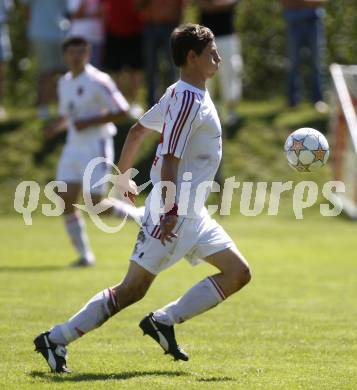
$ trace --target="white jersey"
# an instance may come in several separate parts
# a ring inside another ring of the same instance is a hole
[[[140,118],[139,122],[145,127],[153,129],[162,133],[150,174],[153,185],[161,181],[161,171],[163,156],[167,154],[172,154],[176,157],[181,159],[179,166],[177,181],[177,193],[179,197],[179,214],[192,218],[197,218],[206,213],[204,204],[209,194],[212,182],[219,166],[222,154],[222,132],[218,114],[207,90],[201,90],[181,80],[168,88],[159,102]],[[181,185],[186,182],[181,194]],[[190,172],[184,176],[185,172]]]
[[[80,145],[103,138],[111,137],[116,134],[116,128],[113,123],[104,124],[91,127],[78,131],[74,125],[75,121],[86,119],[108,113],[115,113],[129,110],[129,104],[121,93],[117,88],[113,80],[105,73],[100,71],[91,65],[87,64],[84,71],[73,79],[71,72],[66,73],[59,81],[58,85],[59,107],[60,115],[69,118],[67,144],[73,144]]]

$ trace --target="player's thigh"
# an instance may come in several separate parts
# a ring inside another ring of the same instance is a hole
[[[149,288],[156,276],[144,268],[140,265],[133,261],[130,261],[128,270],[122,282],[114,287],[114,290],[120,302],[120,295],[123,294],[134,295],[138,298],[143,297]]]
[[[65,213],[73,212],[74,210],[74,204],[77,203],[78,198],[81,193],[82,189],[82,183],[78,182],[66,182],[67,190],[68,191],[63,192],[59,192],[58,194],[63,200],[65,204]]]
[[[250,277],[250,269],[247,261],[237,248],[233,246],[212,254],[204,258],[204,260],[219,269],[223,273],[227,275],[232,275],[232,277],[239,277],[243,276]]]
[[[229,277],[241,279],[244,275],[248,276],[250,272],[248,263],[244,257],[237,248],[234,242],[221,225],[218,224],[215,220],[208,216],[205,216],[202,220],[198,227],[198,234],[199,238],[196,247],[196,254],[201,258],[218,268],[221,272]]]

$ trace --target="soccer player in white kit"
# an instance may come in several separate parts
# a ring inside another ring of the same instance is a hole
[[[147,200],[144,220],[131,259],[128,271],[121,283],[98,293],[77,313],[64,323],[56,325],[52,329],[37,336],[34,341],[36,350],[42,354],[53,372],[67,372],[65,346],[102,324],[112,316],[144,297],[157,274],[185,256],[193,263],[200,258],[216,267],[219,272],[202,280],[175,301],[145,316],[139,324],[140,328],[158,342],[165,352],[180,360],[188,360],[188,354],[175,342],[174,325],[185,321],[214,307],[248,283],[250,279],[250,270],[248,264],[224,229],[208,215],[204,202],[208,195],[207,182],[212,182],[221,159],[221,128],[218,116],[205,85],[206,80],[216,73],[220,60],[211,30],[200,25],[188,24],[176,28],[171,36],[172,51],[175,64],[181,68],[181,80],[169,87],[159,103],[146,113],[130,130],[123,148],[118,166],[121,172],[125,172],[132,167],[142,141],[153,130],[163,131],[151,172],[151,178],[155,186]],[[155,214],[162,204],[164,209],[159,218],[159,223],[155,224]],[[174,183],[175,191],[170,200],[168,182]],[[155,187],[160,193],[159,204],[155,206]],[[191,191],[186,189],[187,180],[191,182]],[[196,191],[201,195],[201,202],[197,200]]]
[[[93,204],[98,204],[107,189],[106,184],[91,187],[111,171],[111,165],[104,163],[98,164],[93,171],[89,188],[83,188],[83,175],[88,164],[93,158],[102,157],[109,163],[113,162],[114,155],[113,144],[113,137],[116,133],[116,126],[111,122],[117,122],[128,116],[129,105],[109,75],[100,71],[88,63],[90,56],[90,44],[82,37],[70,37],[63,44],[64,59],[70,71],[59,79],[58,87],[59,107],[60,117],[44,129],[48,138],[68,129],[67,139],[57,167],[57,180],[65,182],[67,186],[67,192],[58,192],[65,204],[64,217],[67,232],[80,258],[72,266],[87,266],[95,264],[95,257],[90,247],[83,219],[80,212],[74,206],[81,192],[90,193]],[[107,204],[106,214],[111,213],[119,217],[140,217],[141,210],[137,209],[131,205],[118,200]]]

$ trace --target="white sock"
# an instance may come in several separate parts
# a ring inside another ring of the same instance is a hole
[[[113,209],[112,214],[120,218],[124,218],[127,216],[128,219],[136,220],[140,221],[144,214],[145,207],[140,207],[138,208],[126,202],[116,199],[115,200],[111,199],[110,201],[111,201]]]
[[[187,320],[212,308],[224,300],[225,296],[222,290],[212,277],[208,277],[194,286],[181,297],[177,300],[154,312],[154,316],[157,321],[170,326],[176,323],[181,323]]]
[[[88,332],[100,326],[112,316],[118,312],[119,308],[115,299],[114,293],[110,288],[100,292],[90,299],[86,305],[66,322],[55,326],[50,330],[50,334],[49,336],[50,340],[56,344],[66,345],[74,341]]]
[[[95,257],[90,248],[88,237],[86,233],[85,225],[85,221],[81,216],[79,212],[76,212],[72,214],[65,214],[65,223],[67,232],[74,246],[81,258],[83,258],[90,262],[95,261]]]

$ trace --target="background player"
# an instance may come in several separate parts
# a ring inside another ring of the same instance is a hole
[[[113,137],[116,132],[116,128],[112,122],[117,122],[128,116],[129,105],[110,77],[89,64],[90,54],[90,45],[83,37],[70,37],[63,44],[64,59],[70,71],[59,80],[58,89],[60,117],[48,126],[45,130],[46,134],[50,138],[63,131],[68,130],[67,140],[57,167],[57,180],[64,181],[67,185],[67,191],[59,194],[65,202],[64,218],[67,232],[73,244],[79,255],[79,260],[72,264],[76,266],[86,266],[94,264],[95,258],[89,244],[84,221],[79,211],[74,206],[82,190],[90,193],[94,204],[98,203],[107,189],[105,184],[94,188],[92,186],[112,170],[110,166],[104,163],[96,167],[92,174],[91,188],[82,188],[83,173],[89,162],[96,157],[103,157],[109,162],[113,162]],[[106,213],[112,213],[120,217],[127,215],[135,217],[143,213],[131,205],[118,200]]]
[[[159,343],[164,350],[176,359],[189,360],[187,355],[176,343],[173,325],[189,319],[215,306],[249,282],[250,272],[248,265],[227,233],[208,214],[203,202],[193,207],[196,192],[201,193],[207,180],[212,182],[221,159],[221,128],[217,112],[205,87],[206,80],[217,72],[220,60],[211,30],[203,26],[188,24],[175,29],[172,35],[172,50],[175,64],[181,68],[181,80],[169,88],[158,104],[148,111],[130,131],[123,148],[118,168],[123,172],[131,168],[143,139],[152,130],[164,129],[151,172],[152,181],[161,192],[161,182],[168,181],[177,185],[173,200],[168,199],[166,190],[162,187],[162,199],[165,208],[159,225],[154,224],[150,208],[154,189],[147,199],[144,219],[127,273],[122,282],[97,294],[76,314],[67,321],[38,336],[34,341],[36,350],[42,354],[53,372],[66,372],[66,345],[99,326],[119,311],[143,298],[157,274],[186,255],[192,263],[200,257],[217,268],[220,272],[204,279],[175,301],[147,316],[140,322],[141,329]],[[190,201],[177,203],[184,176],[192,176],[192,187],[188,197]],[[178,215],[178,210],[183,211],[183,215]],[[181,210],[188,206],[187,212]]]

